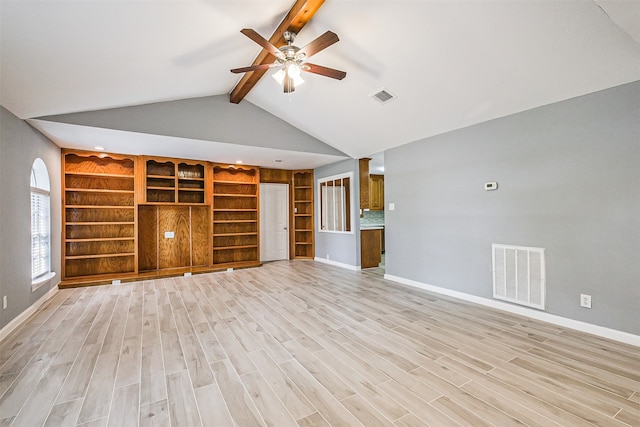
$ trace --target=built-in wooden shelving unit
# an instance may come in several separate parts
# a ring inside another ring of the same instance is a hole
[[[144,179],[145,183],[144,198],[140,203],[153,204],[157,203],[168,204],[206,204],[207,163],[203,162],[197,162],[178,159],[146,158],[144,162]]]
[[[259,168],[253,167],[221,165],[217,164],[213,166],[213,265],[220,267],[238,267],[260,264],[259,249]]]
[[[142,172],[140,180],[143,184],[139,192],[138,221],[138,268],[140,272],[164,272],[188,269],[195,267],[208,267],[210,263],[211,220],[210,205],[210,164],[206,162],[172,158],[144,157],[142,163]]]
[[[132,157],[81,152],[65,151],[62,158],[64,179],[63,204],[63,278],[89,277],[136,272],[136,233],[135,172],[136,158]]]
[[[63,259],[61,287],[106,283],[116,280],[138,280],[149,277],[160,277],[186,273],[260,266],[260,168],[252,166],[219,164],[192,160],[99,153],[74,150],[62,150],[63,189]],[[314,258],[313,170],[296,171],[267,169],[264,174],[266,182],[290,183],[290,239],[291,243],[290,258]]]
[[[293,258],[314,258],[314,209],[313,170],[298,170],[293,172],[292,176],[293,186],[293,214],[294,218],[293,225],[293,243],[294,247]]]

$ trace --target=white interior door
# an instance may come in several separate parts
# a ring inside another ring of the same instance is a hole
[[[289,258],[289,187],[287,184],[260,184],[260,249],[261,261],[269,261],[287,259]]]

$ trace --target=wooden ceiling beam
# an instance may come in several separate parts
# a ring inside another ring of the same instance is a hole
[[[268,41],[277,47],[287,44],[284,38],[284,33],[287,31],[298,33],[311,19],[324,2],[326,0],[297,0]],[[237,104],[243,99],[258,82],[266,72],[266,69],[245,73],[239,82],[233,89],[230,94],[230,102]],[[264,48],[255,59],[252,65],[269,64],[275,62],[275,57]]]

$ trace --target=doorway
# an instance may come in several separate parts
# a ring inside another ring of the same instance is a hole
[[[278,260],[289,259],[289,184],[260,184],[260,257],[262,262]]]

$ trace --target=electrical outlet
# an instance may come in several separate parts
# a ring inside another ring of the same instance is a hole
[[[8,302],[6,294],[2,299],[3,309],[7,309],[8,305]]]
[[[191,277],[192,275],[192,273],[190,272],[185,272],[184,275],[184,277]]]
[[[119,285],[121,284],[121,280],[119,280],[115,279],[117,280],[112,280],[112,285]]]
[[[326,254],[326,259],[329,260],[330,260],[330,254]]]
[[[592,308],[592,299],[591,295],[581,294],[580,297],[580,306],[586,308]]]

